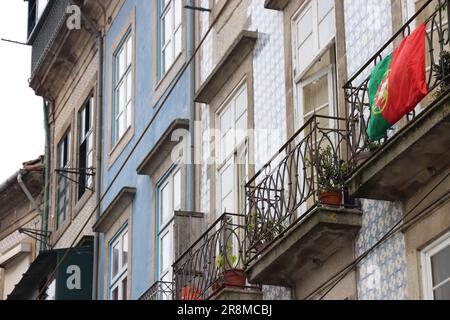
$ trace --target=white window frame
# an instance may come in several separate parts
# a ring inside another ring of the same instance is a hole
[[[182,194],[183,186],[182,179],[183,177],[181,168],[177,166],[168,172],[170,173],[158,184],[158,221],[157,240],[158,252],[157,279],[160,281],[171,282],[173,276],[171,267],[175,260],[174,237],[174,223],[175,211],[181,210],[182,206]],[[169,258],[171,262],[167,269],[162,269],[163,265],[164,257],[165,252],[161,251],[162,245],[162,241],[166,236],[170,237],[170,243],[171,245]],[[169,188],[169,205],[170,203],[169,211],[171,214],[169,218],[163,221],[163,218],[162,190],[167,187]],[[175,203],[175,178],[178,174],[180,180],[179,185],[179,202],[177,206]]]
[[[84,160],[86,164],[84,168],[79,167],[78,170],[85,170],[85,182],[80,179],[79,183],[84,183],[85,188],[89,188],[92,187],[93,180],[92,175],[88,175],[88,171],[83,169],[93,169],[94,153],[94,124],[93,126],[94,118],[93,119],[94,111],[94,99],[91,95],[86,101],[81,109],[78,114],[79,125],[78,126],[79,131],[78,138],[78,152],[77,156],[78,160],[78,164],[80,164],[81,158],[81,147],[84,143],[86,146],[85,158]],[[89,106],[89,124],[86,123],[86,111]],[[78,194],[78,200],[85,194],[86,190],[82,195]],[[85,129],[89,126],[88,130]]]
[[[319,28],[319,24],[324,20],[320,21],[319,20],[318,4],[320,0],[309,0],[304,3],[299,9],[293,17],[291,22],[292,38],[292,48],[293,52],[292,53],[294,68],[294,79],[300,75],[305,73],[314,63],[317,58],[323,54],[322,51],[327,49],[334,40],[336,35],[335,22],[333,26],[334,30],[333,35],[327,40],[323,41],[324,45],[320,47]],[[312,30],[313,50],[311,61],[307,61],[306,66],[301,69],[300,63],[301,59],[298,55],[298,52],[301,45],[298,42],[299,37],[298,32],[298,24],[300,19],[303,15],[308,9],[312,9],[312,21],[313,25]],[[333,9],[328,13],[329,15],[331,11],[335,12],[336,8],[333,4]]]
[[[178,57],[182,53],[183,47],[183,25],[182,21],[183,11],[183,0],[158,0],[158,13],[159,11],[158,21],[160,42],[159,47],[160,75],[160,79],[168,72]],[[164,22],[166,18],[170,19],[171,30],[167,32],[166,31]],[[177,5],[179,10],[179,21],[176,20]],[[176,47],[177,41],[177,36],[179,36],[179,48]],[[166,55],[166,49],[167,51],[170,45],[171,51]],[[170,58],[169,62],[166,63],[166,58]],[[166,40],[166,33],[170,36]],[[167,3],[164,8],[164,2],[168,2]]]
[[[248,130],[248,112],[249,108],[248,89],[245,79],[236,88],[229,96],[216,114],[216,123],[221,136],[216,138],[216,149],[219,154],[217,158],[217,172],[216,213],[217,217],[219,217],[224,213],[236,214],[241,213],[239,192],[240,190],[239,182],[240,178],[238,166],[243,165],[246,167],[248,166],[248,153],[247,149],[248,139],[246,135],[239,141],[236,134],[237,124],[242,117],[246,114],[246,130]],[[221,122],[221,117],[232,107],[232,126],[230,129],[233,140],[233,147],[229,153],[223,155],[222,144],[222,140],[227,137],[222,133]],[[223,208],[222,180],[221,179],[222,175],[231,165],[233,173],[233,187],[232,192],[233,204],[233,208]],[[245,112],[239,115],[237,119],[236,110],[236,100],[243,93],[245,94],[246,102]],[[242,160],[242,155],[245,149],[245,164],[241,164]],[[247,168],[244,170],[246,175],[248,171]],[[221,212],[225,210],[227,212]]]
[[[123,138],[132,125],[133,107],[134,77],[134,46],[133,31],[131,27],[122,39],[113,56],[113,120],[113,128],[112,143],[113,147],[117,145],[119,141]],[[122,75],[119,74],[121,64],[120,59],[122,51],[124,54],[124,66],[125,68]],[[124,95],[123,106],[120,103],[121,93]],[[121,133],[121,122],[124,127]]]
[[[125,226],[114,238],[114,240],[110,242],[109,249],[109,299],[112,300],[113,292],[118,288],[118,300],[127,300],[128,297],[123,295],[124,291],[128,292],[129,281],[128,276],[128,271],[129,243],[130,239],[129,237],[128,226]],[[120,248],[120,253],[118,259],[118,270],[116,275],[113,274],[113,267],[114,259],[113,250],[117,244]],[[123,262],[124,244],[127,249],[127,261]],[[127,288],[123,288],[123,283],[124,279],[127,279]],[[124,238],[126,234],[127,238],[127,243],[124,243]]]
[[[304,118],[310,114],[305,114],[304,109],[304,88],[314,82],[326,76],[328,85],[328,100],[329,116],[334,118],[335,114],[335,102],[336,96],[335,89],[334,68],[335,67],[331,64],[326,67],[320,70],[309,77],[305,79],[298,82],[295,82],[296,90],[295,116],[296,128],[297,129],[301,128],[305,123]],[[333,126],[333,121],[331,118],[329,121],[330,128],[334,127]],[[316,109],[308,113],[312,114],[317,111],[317,107]],[[320,106],[319,108],[326,106]]]
[[[449,232],[443,236],[421,251],[422,269],[423,295],[425,300],[434,300],[434,290],[439,287],[450,282],[450,278],[436,286],[434,286],[432,277],[432,273],[431,258],[438,253],[449,246],[450,246],[450,232]]]
[[[57,175],[57,187],[56,216],[56,228],[59,229],[69,217],[70,213],[69,210],[70,206],[71,192],[71,184],[67,177],[68,173],[62,172]],[[72,133],[70,127],[64,135],[60,140],[57,146],[57,152],[58,170],[69,170],[72,166],[72,158],[71,160],[72,152],[71,148],[72,144]],[[64,217],[60,222],[60,200],[65,202]],[[60,190],[61,183],[65,183],[65,191],[64,195],[61,194]],[[66,146],[67,159],[63,159],[63,146]]]

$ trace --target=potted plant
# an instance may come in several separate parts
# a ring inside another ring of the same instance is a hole
[[[316,169],[317,175],[319,198],[319,203],[330,205],[340,205],[342,202],[342,192],[344,185],[344,178],[348,171],[347,163],[338,158],[338,156],[333,153],[331,146],[327,146],[327,147],[317,152],[314,158],[313,163]]]
[[[370,141],[367,146],[363,151],[356,155],[355,160],[357,166],[359,166],[367,160],[373,153],[380,148],[381,144],[379,141]]]
[[[446,50],[443,50],[440,55],[439,64],[434,64],[432,67],[434,74],[435,79],[439,82],[441,82],[439,86],[436,89],[434,96],[436,98],[440,97],[442,94],[447,93],[450,88],[450,52]]]
[[[223,277],[223,285],[233,287],[245,287],[246,283],[246,279],[245,275],[244,270],[237,268],[236,267],[239,258],[233,255],[233,244],[231,240],[227,242],[226,249],[226,256],[219,254],[216,258],[216,264],[218,268],[222,273]],[[216,282],[213,286],[213,290],[217,291],[221,284]]]
[[[255,232],[259,239],[254,246],[255,249],[260,252],[264,250],[273,240],[285,230],[285,228],[282,224],[275,221],[271,219],[266,219],[263,221],[260,216],[255,216],[257,215],[253,213],[251,221],[247,226],[248,233],[253,236]]]

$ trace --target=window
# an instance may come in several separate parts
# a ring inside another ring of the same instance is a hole
[[[70,193],[70,187],[69,180],[66,173],[64,171],[71,168],[71,153],[70,146],[71,134],[69,130],[61,140],[57,147],[58,167],[59,173],[57,176],[57,216],[56,227],[58,228],[65,222],[68,217],[69,213]]]
[[[240,206],[236,207],[236,204],[239,204],[243,190],[242,179],[245,185],[245,178],[241,175],[246,175],[247,155],[246,145],[247,127],[247,111],[248,107],[247,94],[247,89],[244,85],[235,92],[226,104],[222,111],[218,114],[217,118],[220,135],[217,149],[219,153],[218,180],[218,215],[225,213],[241,213]],[[239,183],[238,193],[234,190]]]
[[[28,4],[28,35],[30,35],[40,18],[44,12],[46,7],[48,3],[48,0],[30,0]]]
[[[94,100],[91,96],[86,102],[84,106],[78,115],[79,126],[78,149],[78,167],[79,171],[78,192],[78,200],[80,200],[84,194],[87,188],[89,188],[92,184],[92,179],[91,170],[93,167],[93,114]]]
[[[159,38],[159,67],[158,78],[162,78],[170,68],[179,54],[182,52],[182,0],[158,0],[158,6],[159,18],[158,22]]]
[[[119,233],[119,235],[112,242],[110,246],[110,287],[109,292],[110,300],[127,300],[128,282],[128,248],[129,244],[128,235],[128,230],[126,226],[125,229]]]
[[[173,241],[174,237],[173,230],[174,212],[181,209],[181,194],[182,190],[181,173],[181,169],[174,169],[168,176],[158,187],[158,243],[159,255],[157,272],[158,270],[158,279],[163,282],[173,282],[172,265],[174,261],[174,245]]]
[[[113,133],[112,131],[113,146],[115,146],[131,126],[132,123],[133,93],[133,41],[131,29],[121,42],[113,57],[114,61],[114,82],[113,86],[114,90],[113,97]]]
[[[296,116],[297,128],[299,128],[315,115],[328,116],[333,116],[334,112],[334,86],[333,69],[331,65],[323,69],[302,81],[297,84],[298,96],[298,100],[296,110]]]
[[[425,249],[422,253],[422,266],[424,290],[424,298],[427,300],[450,300],[450,233],[447,234]]]
[[[335,19],[334,0],[312,0],[303,6],[300,12],[294,20],[292,30],[295,35],[294,40],[294,55],[296,62],[296,74],[300,74],[309,66],[320,51],[326,47],[335,34]]]

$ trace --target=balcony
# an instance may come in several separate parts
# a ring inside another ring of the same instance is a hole
[[[107,7],[111,0],[92,0],[84,1],[58,0],[50,0],[46,6],[45,10],[37,17],[36,1],[29,1],[28,34],[28,44],[32,46],[32,53],[30,86],[35,90],[38,95],[50,97],[56,97],[60,92],[67,79],[71,76],[74,68],[82,55],[83,51],[89,50],[96,46],[96,30],[89,31],[80,16],[82,29],[68,28],[66,22],[68,17],[72,15],[72,11],[68,11],[67,8],[74,3],[78,4],[85,15],[98,22],[103,13],[103,8]]]
[[[246,289],[250,296],[257,296],[259,290],[248,287],[243,269],[244,265],[244,255],[243,238],[245,234],[243,223],[244,217],[240,215],[230,214],[224,214],[174,263],[173,268],[175,287],[175,292],[174,296],[176,300],[198,300],[221,299],[225,290],[229,289],[232,293],[231,297],[238,291],[244,292]]]
[[[350,156],[349,151],[350,136],[346,127],[346,119],[317,116],[313,117],[281,148],[279,152],[246,186],[247,203],[246,228],[246,272],[249,282],[268,285],[293,286],[310,270],[317,268],[312,261],[325,261],[334,253],[342,249],[351,247],[356,233],[361,226],[361,211],[345,195],[344,180],[350,169],[345,160]]]
[[[346,183],[350,193],[353,197],[392,201],[404,201],[409,198],[450,165],[450,55],[448,20],[448,1],[440,0],[431,0],[426,2],[408,22],[396,33],[392,37],[347,83],[344,88],[349,111],[348,126],[351,137],[351,165],[355,168]],[[370,71],[401,39],[412,31],[415,25],[425,22],[427,26],[427,50],[426,59],[427,65],[428,95],[413,112],[391,129],[381,142],[370,141],[366,133],[370,115],[370,106],[368,102],[368,88]]]
[[[70,0],[60,0],[56,1],[49,1],[45,10],[38,21],[36,15],[36,2],[29,2],[29,8],[28,31],[29,42],[32,46],[32,58],[31,71],[32,77],[36,73],[37,69],[42,62],[47,52],[52,46],[60,30],[64,25],[66,17],[66,9],[70,4]]]
[[[147,292],[143,294],[139,300],[157,301],[166,300],[173,300],[174,286],[173,282],[156,282]]]

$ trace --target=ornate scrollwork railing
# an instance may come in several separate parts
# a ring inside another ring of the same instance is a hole
[[[261,252],[277,238],[286,232],[315,208],[322,205],[332,205],[326,197],[328,190],[338,197],[342,197],[345,178],[348,172],[348,165],[342,159],[348,158],[349,137],[345,119],[320,116],[316,115],[311,118],[280,150],[278,154],[251,180],[246,185],[247,206],[246,223],[246,263],[248,264],[255,260]],[[342,198],[334,204],[340,206],[342,202]]]
[[[175,300],[204,300],[208,299],[218,292],[225,286],[229,286],[244,287],[246,284],[243,270],[244,264],[244,249],[243,245],[244,229],[243,223],[244,219],[243,215],[229,214],[223,214],[175,263],[173,266],[175,289]]]

